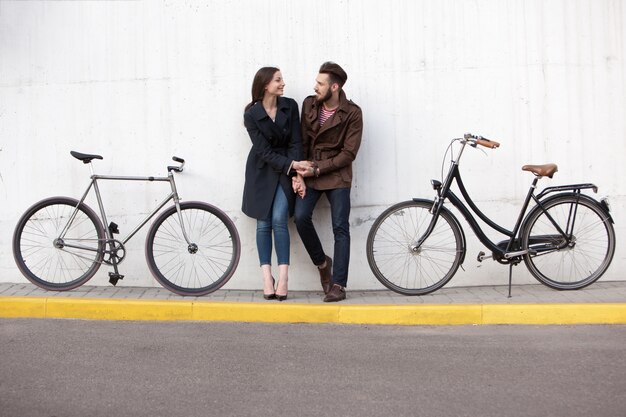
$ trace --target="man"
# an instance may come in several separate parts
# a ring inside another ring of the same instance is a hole
[[[345,288],[347,284],[350,249],[349,216],[350,210],[350,194],[352,178],[352,163],[356,157],[361,141],[363,123],[361,109],[355,104],[347,99],[343,89],[348,74],[336,63],[327,62],[320,67],[314,90],[316,94],[305,98],[302,107],[302,140],[304,159],[312,160],[312,167],[304,167],[297,172],[305,178],[306,186],[306,193],[303,199],[297,199],[295,210],[295,221],[298,232],[311,259],[318,268],[326,302],[336,302],[346,299]],[[334,241],[334,262],[324,251],[312,221],[313,210],[323,193],[330,203]]]

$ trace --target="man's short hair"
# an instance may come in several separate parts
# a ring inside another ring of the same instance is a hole
[[[337,83],[341,89],[348,78],[346,73],[338,64],[329,61],[322,64],[319,70],[319,73],[328,74],[330,79],[331,83]]]

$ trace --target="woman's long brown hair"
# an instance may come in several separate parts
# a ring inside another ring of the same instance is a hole
[[[253,80],[251,92],[252,97],[252,101],[245,107],[245,112],[251,107],[258,101],[262,100],[264,96],[265,88],[271,81],[273,77],[276,72],[281,71],[277,68],[273,67],[261,67],[257,72]]]

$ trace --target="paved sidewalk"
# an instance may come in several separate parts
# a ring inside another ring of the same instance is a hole
[[[507,298],[508,286],[453,287],[442,289],[426,296],[410,297],[399,295],[387,290],[373,291],[348,291],[348,299],[339,303],[322,303],[322,292],[292,291],[285,302],[263,300],[261,291],[221,290],[203,297],[182,297],[161,288],[83,286],[67,292],[52,292],[43,290],[31,284],[19,283],[0,283],[0,317],[43,317],[121,320],[200,320],[381,324],[529,324],[626,323],[626,281],[598,282],[579,291],[556,291],[539,284],[513,286],[512,298]]]

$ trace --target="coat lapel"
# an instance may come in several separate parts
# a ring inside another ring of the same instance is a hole
[[[290,109],[287,101],[279,96],[277,104],[277,110],[276,117],[274,123],[279,132],[281,132],[287,127],[290,115],[289,114]]]
[[[276,116],[275,121],[272,121],[266,112],[261,102],[257,102],[250,110],[251,114],[257,122],[259,128],[264,135],[274,144],[282,142],[285,135],[288,131],[289,117],[289,105],[287,101],[279,97],[278,99]],[[274,137],[274,141],[270,139]]]
[[[319,108],[317,102],[314,101],[309,111],[305,116],[307,119],[307,124],[312,127],[311,128],[316,135],[320,128],[319,123]]]
[[[318,130],[316,130],[316,135],[317,137],[324,132],[342,123],[342,121],[345,114],[345,108],[347,104],[347,99],[345,95],[345,92],[341,91],[339,98],[339,105],[335,113],[331,118],[327,120],[321,128],[319,128],[319,120],[316,121]],[[316,113],[319,113],[319,108],[322,104],[318,105],[320,106],[315,106]]]
[[[338,108],[333,116],[325,122],[323,126],[319,129],[318,133],[318,136],[323,133],[323,132],[332,128],[340,124],[342,120],[343,113],[340,108]]]

